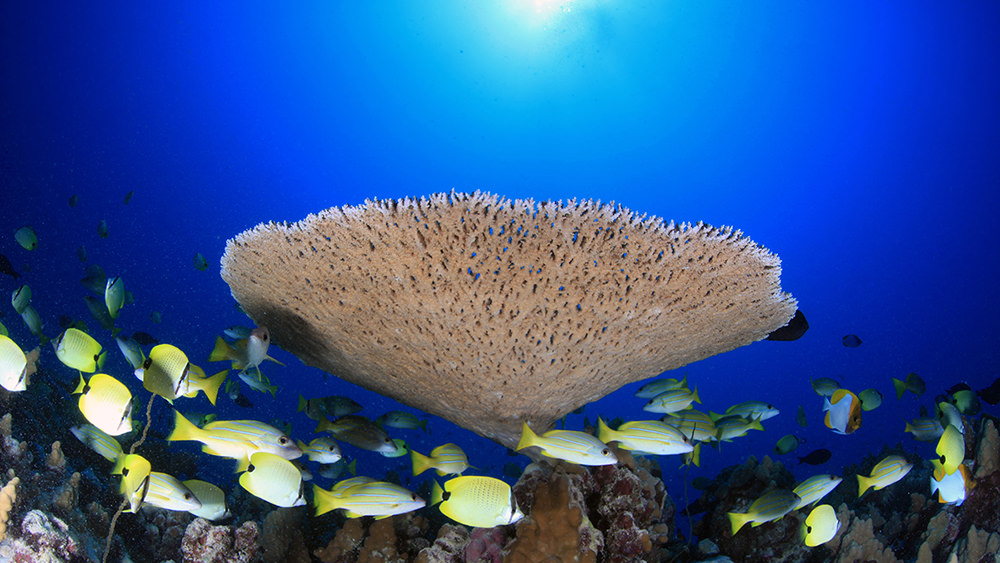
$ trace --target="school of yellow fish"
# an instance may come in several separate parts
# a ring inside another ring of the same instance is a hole
[[[507,483],[490,477],[461,475],[472,466],[462,448],[452,443],[442,444],[424,455],[391,438],[384,428],[426,429],[426,421],[404,411],[389,411],[374,421],[356,414],[362,407],[346,397],[300,398],[298,410],[317,421],[316,433],[329,433],[308,443],[290,438],[286,429],[254,420],[216,420],[213,414],[193,421],[175,409],[173,429],[166,440],[200,442],[203,453],[235,460],[239,484],[250,493],[281,508],[307,504],[304,482],[312,478],[308,465],[296,461],[303,457],[320,466],[320,473],[336,477],[355,468],[345,464],[339,442],[392,457],[409,454],[414,477],[434,468],[439,477],[454,476],[440,485],[434,480],[430,502],[455,521],[475,528],[511,524],[524,517]],[[780,414],[774,406],[755,400],[732,405],[724,413],[702,412],[692,407],[702,401],[685,379],[659,379],[642,386],[634,395],[647,401],[642,410],[663,415],[661,419],[629,421],[610,425],[600,417],[593,432],[557,429],[538,434],[524,421],[517,451],[532,449],[547,457],[588,467],[618,463],[610,442],[637,455],[679,455],[684,464],[699,465],[701,444],[718,445],[763,428],[762,422]],[[223,489],[201,480],[182,480],[155,470],[142,455],[125,451],[115,437],[135,431],[133,394],[118,378],[102,372],[107,354],[100,342],[79,326],[69,326],[50,342],[59,361],[81,374],[73,393],[79,395],[78,408],[87,422],[70,429],[79,440],[112,463],[111,474],[120,475],[120,492],[131,513],[145,504],[216,520],[229,516]],[[170,404],[203,393],[213,406],[232,369],[252,389],[273,394],[278,390],[259,369],[263,361],[278,361],[268,355],[270,337],[266,327],[230,327],[217,340],[207,362],[229,362],[230,367],[210,376],[172,344],[157,344],[146,354],[134,339],[118,337],[113,322],[131,299],[120,276],[104,281],[104,302],[98,318],[111,318],[108,328],[152,401],[158,396]],[[961,504],[973,484],[964,461],[965,450],[963,416],[974,398],[956,390],[950,400],[938,403],[936,416],[907,421],[905,430],[921,441],[937,441],[930,488],[940,503]],[[813,507],[802,524],[801,537],[806,546],[818,546],[832,539],[841,526],[832,507],[819,502],[843,481],[838,475],[818,474],[803,481],[791,490],[766,490],[743,512],[729,512],[733,535],[749,523],[753,527],[782,518],[791,512]],[[359,475],[336,481],[329,490],[313,484],[311,503],[317,515],[342,509],[348,517],[385,517],[420,509],[428,502],[400,485]],[[823,424],[836,434],[851,435],[862,426],[862,413],[879,407],[883,395],[873,388],[856,394],[828,377],[811,381],[813,389],[823,399]],[[2,330],[0,336],[0,385],[12,392],[25,391],[37,366],[38,348],[27,354]],[[914,466],[900,455],[889,455],[877,463],[868,476],[858,475],[858,498],[871,489],[878,491],[903,479]],[[25,285],[12,292],[12,305],[34,335],[46,343],[37,312],[31,306],[31,289]],[[908,391],[920,396],[926,388],[922,379],[914,373],[892,382],[899,400]],[[782,455],[795,449],[801,441],[793,434],[779,439],[774,450]],[[34,246],[33,232],[19,232],[18,242]],[[805,411],[799,407],[798,424],[805,426]],[[99,288],[99,276],[90,282]]]

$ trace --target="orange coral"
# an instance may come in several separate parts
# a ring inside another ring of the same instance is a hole
[[[596,563],[597,554],[603,544],[603,538],[600,532],[592,526],[581,508],[570,502],[569,483],[566,475],[554,475],[549,481],[538,483],[530,516],[517,524],[517,537],[505,558],[505,563],[531,563],[557,560]]]

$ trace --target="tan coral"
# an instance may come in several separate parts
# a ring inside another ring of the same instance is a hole
[[[797,302],[780,288],[780,260],[733,229],[669,223],[616,206],[587,201],[545,202],[510,200],[479,192],[438,194],[426,198],[366,202],[363,206],[332,208],[294,224],[263,224],[228,241],[221,271],[236,300],[257,323],[268,326],[276,344],[298,356],[304,363],[451,421],[510,447],[516,444],[522,419],[543,431],[559,417],[624,385],[761,339],[790,321]]]
[[[61,449],[61,441],[56,441],[52,443],[50,452],[46,457],[46,463],[48,468],[61,471],[65,468],[65,457]]]
[[[11,512],[16,502],[17,492],[17,488],[20,482],[19,478],[13,477],[0,491],[0,540],[6,539],[7,526]]]
[[[574,505],[570,499],[569,482],[565,474],[555,475],[549,480],[538,484],[529,516],[518,523],[516,537],[504,558],[504,563],[541,563],[549,561],[575,561],[583,563],[595,563],[603,544],[603,536],[591,523],[580,506]]]

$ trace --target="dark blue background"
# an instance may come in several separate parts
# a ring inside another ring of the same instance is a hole
[[[897,441],[928,455],[932,449],[903,434],[903,421],[959,380],[983,388],[998,376],[997,219],[1000,178],[1000,4],[993,2],[564,2],[427,0],[406,2],[173,2],[163,5],[4,2],[0,7],[0,251],[22,270],[51,336],[61,313],[90,320],[81,298],[79,244],[111,275],[121,274],[138,302],[121,312],[125,331],[145,330],[186,349],[196,363],[209,353],[215,334],[242,320],[217,269],[226,239],[262,221],[293,221],[330,206],[449,190],[486,190],[512,197],[602,199],[668,219],[735,226],[783,258],[783,286],[797,297],[813,328],[799,342],[762,342],[685,368],[709,410],[747,399],[770,400],[783,411],[760,432],[706,454],[702,475],[767,452],[784,433],[795,431],[808,440],[798,453],[825,446],[835,451],[829,473]],[[254,393],[256,419],[288,418],[305,438],[311,428],[294,410],[297,396],[346,393],[364,402],[372,418],[394,404],[331,378],[278,351],[288,367],[264,366],[281,391],[276,402]],[[856,392],[876,386],[887,400],[853,436],[837,436],[819,426],[821,401],[810,389],[809,378],[831,375]],[[453,438],[469,451],[473,463],[496,474],[509,459],[500,448],[434,419],[432,436],[398,432],[423,451]],[[635,385],[588,407],[585,414],[644,418]],[[928,380],[928,395],[897,402],[889,380],[914,370]],[[31,254],[17,246],[11,234],[24,223],[36,228],[40,247]],[[362,456],[361,472],[377,476],[403,463]],[[32,338],[8,305],[3,321],[25,347]],[[114,361],[107,371],[129,378],[111,337],[101,333]],[[665,478],[675,499],[679,480],[672,458],[664,460]],[[799,403],[807,407],[811,426],[801,431],[792,419]],[[859,334],[865,343],[854,350],[840,344],[845,333]],[[75,377],[48,352],[42,359],[68,379]],[[196,251],[209,257],[208,272],[191,267]],[[222,399],[223,416],[250,416]],[[96,236],[99,220],[108,220],[110,238]],[[163,312],[162,325],[147,320],[152,310]],[[209,408],[200,398],[189,410]]]

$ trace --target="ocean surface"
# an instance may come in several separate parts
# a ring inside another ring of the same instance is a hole
[[[732,226],[782,258],[782,288],[794,295],[812,328],[796,342],[759,342],[664,374],[688,379],[709,411],[747,400],[767,401],[782,411],[759,432],[702,452],[702,466],[683,470],[677,457],[660,458],[669,495],[682,506],[684,479],[709,476],[752,455],[779,458],[801,479],[817,472],[795,458],[825,447],[834,455],[822,469],[832,472],[896,443],[927,458],[934,448],[903,433],[904,423],[957,382],[984,389],[1000,376],[997,222],[1000,199],[1000,8],[997,2],[784,2],[538,1],[470,2],[430,0],[407,2],[252,2],[88,3],[4,2],[0,7],[0,251],[23,277],[0,276],[4,296],[27,282],[49,338],[58,335],[60,315],[87,322],[110,355],[105,371],[140,389],[109,333],[91,319],[79,281],[89,263],[122,277],[136,302],[125,307],[117,323],[127,335],[140,330],[179,347],[201,366],[225,327],[253,323],[238,310],[218,267],[227,239],[264,221],[293,222],[329,207],[457,190],[540,200],[596,199],[673,221]],[[291,423],[295,435],[311,436],[313,422],[296,411],[298,396],[348,395],[371,417],[407,407],[308,367],[279,348],[270,353],[286,365],[265,364],[264,371],[280,389],[275,398],[244,389],[254,407],[243,409],[222,395],[215,410],[201,397],[177,406],[183,411]],[[423,453],[449,440],[462,446],[480,472],[513,481],[503,466],[530,460],[433,416],[427,433],[405,429],[392,433]],[[850,390],[879,389],[885,401],[848,437],[822,426],[822,401],[809,384],[818,377],[832,377]],[[646,418],[630,384],[567,418],[566,428],[583,429],[584,420]],[[361,473],[380,478],[393,471],[410,485],[408,458],[388,459],[347,446]],[[0,320],[25,350],[38,341],[6,302]],[[927,393],[896,398],[891,381],[914,371],[926,381]],[[68,384],[78,377],[44,346],[41,365]],[[775,441],[791,432],[806,441],[792,454],[774,454]],[[13,236],[25,224],[37,233],[38,249],[25,251]],[[154,439],[170,430],[167,408],[154,412]],[[205,474],[226,475],[229,468],[203,455]],[[198,252],[208,259],[204,272],[192,265]],[[808,426],[795,423],[799,404],[805,408]],[[844,346],[847,334],[860,336],[861,346]]]

